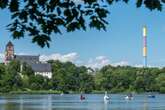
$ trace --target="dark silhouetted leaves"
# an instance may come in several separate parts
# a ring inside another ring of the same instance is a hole
[[[108,16],[107,15],[108,11],[106,9],[102,8],[96,8],[96,10],[95,10],[98,15],[100,18],[104,18]]]
[[[22,38],[24,34],[23,31],[14,31],[13,34],[13,38],[15,39],[19,39],[21,36]]]
[[[165,0],[160,0],[164,3],[165,3]]]
[[[44,47],[46,45],[48,48],[49,46],[48,40],[49,41],[51,41],[49,36],[44,34],[40,34],[42,35],[38,35],[33,38],[32,42],[35,43],[35,42],[42,47]]]
[[[78,2],[75,0],[0,0],[0,9],[9,9],[11,13],[11,23],[7,26],[9,30],[12,34],[14,39],[19,39],[20,37],[24,37],[24,34],[31,36],[33,42],[38,44],[38,45],[42,47],[46,46],[49,47],[49,43],[51,40],[50,36],[54,33],[61,34],[64,32],[62,31],[72,32],[78,30],[86,30],[87,27],[94,28],[100,30],[106,30],[106,26],[109,22],[106,20],[108,13],[109,15],[108,6],[118,2],[122,2],[129,3],[129,0],[79,0]],[[151,10],[155,10],[155,9],[160,11],[162,10],[162,6],[165,2],[165,0],[136,0],[136,6],[139,7],[144,6]]]
[[[106,28],[103,22],[100,21],[96,16],[92,16],[91,19],[92,20],[89,25],[91,28],[95,28],[99,30],[103,29],[106,30]]]
[[[11,0],[9,7],[10,11],[13,12],[20,10],[19,9],[19,4],[18,0]]]
[[[143,0],[137,0],[137,4],[136,2],[137,7],[141,7]]]
[[[60,17],[61,14],[61,10],[58,6],[57,8],[57,12]]]
[[[2,9],[7,7],[8,3],[8,0],[0,0],[0,8],[2,8]]]
[[[145,0],[144,2],[145,6],[151,10],[152,10],[156,9],[161,11],[162,9],[162,5],[159,0]]]

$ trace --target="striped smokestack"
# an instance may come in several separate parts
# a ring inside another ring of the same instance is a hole
[[[143,51],[144,63],[144,67],[147,67],[147,27],[145,25],[143,28]]]

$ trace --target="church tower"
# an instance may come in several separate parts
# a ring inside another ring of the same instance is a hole
[[[5,63],[9,63],[8,62],[14,59],[14,46],[11,41],[9,41],[6,46],[6,48],[5,53],[6,51],[5,56]]]

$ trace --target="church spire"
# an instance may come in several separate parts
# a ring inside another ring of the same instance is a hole
[[[6,47],[9,46],[14,46],[11,41],[9,41],[6,46]]]

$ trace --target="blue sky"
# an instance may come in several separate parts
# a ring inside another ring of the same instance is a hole
[[[146,25],[148,29],[148,61],[149,65],[154,66],[165,66],[165,54],[164,50],[165,44],[165,22],[164,24],[165,16],[165,11],[160,12],[158,11],[151,11],[143,7],[137,9],[134,3],[129,3],[129,5],[122,3],[118,3],[118,4],[110,6],[109,9],[111,13],[107,19],[109,21],[109,25],[107,27],[107,32],[103,31],[91,30],[89,29],[85,32],[81,31],[77,31],[72,33],[63,33],[63,35],[51,35],[52,40],[50,48],[45,48],[43,49],[36,45],[31,43],[31,40],[27,37],[24,39],[17,40],[13,40],[9,32],[7,31],[5,26],[10,22],[10,18],[9,14],[5,11],[1,11],[0,16],[0,54],[4,53],[5,45],[9,40],[12,40],[15,46],[15,52],[18,54],[23,54],[44,55],[43,58],[47,57],[55,58],[67,60],[80,64],[90,65],[90,66],[94,65],[97,67],[107,64],[111,64],[115,65],[118,64],[141,65],[143,64],[142,49],[143,46],[142,41],[143,40],[142,33],[142,29],[143,25]]]

